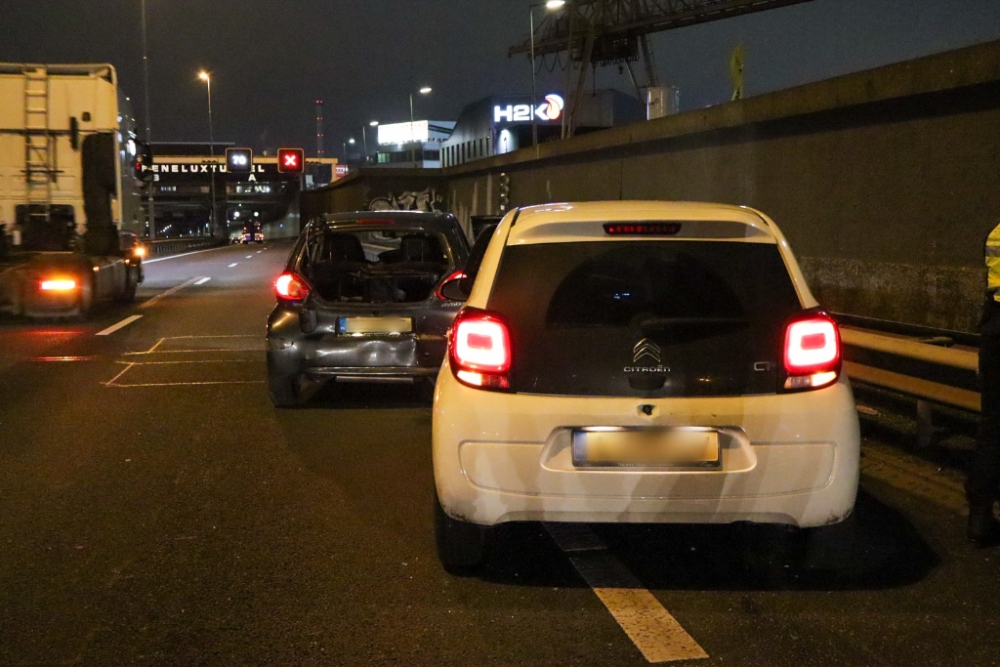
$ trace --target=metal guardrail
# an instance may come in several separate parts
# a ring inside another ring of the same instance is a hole
[[[149,241],[144,239],[143,243],[149,250],[149,256],[163,256],[181,253],[199,249],[224,245],[224,242],[212,237],[199,237],[188,239],[172,239]]]
[[[915,374],[844,360],[844,370],[850,379],[917,398],[918,443],[922,446],[930,445],[934,437],[933,416],[933,404],[945,405],[972,412],[981,411],[981,400],[979,392],[956,384],[927,379]],[[881,355],[915,361],[923,367],[941,368],[943,376],[955,371],[967,375],[978,371],[978,351],[967,347],[941,347],[951,341],[943,336],[922,341],[898,335],[877,332],[841,325],[841,336],[843,345]]]

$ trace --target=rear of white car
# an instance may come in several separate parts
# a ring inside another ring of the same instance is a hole
[[[752,209],[712,204],[652,202],[595,202],[531,207],[509,213],[498,227],[475,274],[471,295],[452,327],[447,358],[438,379],[434,404],[433,457],[438,500],[437,535],[440,556],[449,565],[477,563],[488,527],[507,521],[722,523],[742,521],[812,527],[840,522],[850,514],[856,498],[859,454],[858,423],[850,386],[841,372],[839,334],[833,320],[817,306],[780,231],[766,216]]]

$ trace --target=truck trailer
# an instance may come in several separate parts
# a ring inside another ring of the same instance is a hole
[[[142,280],[141,245],[135,243],[136,234],[142,235],[147,225],[140,198],[153,157],[147,146],[138,140],[129,102],[119,88],[115,68],[109,64],[40,65],[0,63],[0,312],[32,318],[69,317],[86,318],[97,300],[132,301]]]

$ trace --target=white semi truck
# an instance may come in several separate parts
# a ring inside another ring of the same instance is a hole
[[[142,278],[141,258],[135,234],[143,235],[146,223],[140,200],[144,177],[153,158],[146,145],[136,139],[135,124],[126,96],[118,89],[116,70],[109,64],[42,65],[0,63],[0,312],[33,318],[66,317],[86,318],[95,302],[104,299],[131,301]]]

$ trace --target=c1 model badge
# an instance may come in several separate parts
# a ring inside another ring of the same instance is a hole
[[[666,373],[670,371],[669,367],[661,365],[661,348],[655,343],[645,338],[637,343],[633,349],[633,362],[636,366],[628,366],[623,369],[627,373]],[[652,364],[654,365],[642,366],[637,365],[644,359],[648,359],[647,364]]]

